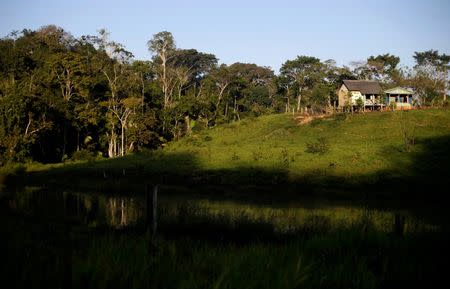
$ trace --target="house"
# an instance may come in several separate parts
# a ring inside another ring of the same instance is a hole
[[[389,89],[385,91],[386,97],[385,103],[393,108],[403,110],[407,110],[412,109],[413,103],[413,96],[414,92],[404,88],[400,87],[394,87],[396,88]]]
[[[358,106],[358,99],[362,99],[363,110],[377,110],[389,107],[393,109],[407,110],[413,108],[413,91],[400,87],[389,89],[383,92],[381,86],[377,81],[359,80],[344,80],[343,83],[338,91],[338,105],[340,109],[350,108],[353,109]]]
[[[357,99],[362,99],[362,104],[364,109],[371,109],[369,110],[381,109],[385,107],[385,102],[381,99],[382,89],[380,85],[377,81],[359,80],[344,80],[343,83],[338,91],[338,104],[339,108],[343,109],[347,107],[356,108],[358,105]]]

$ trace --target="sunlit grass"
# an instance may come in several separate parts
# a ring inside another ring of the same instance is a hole
[[[328,174],[342,175],[351,174],[359,175],[392,168],[394,166],[406,167],[410,164],[411,154],[406,153],[401,145],[403,141],[399,121],[406,122],[408,126],[415,127],[416,139],[449,135],[450,131],[450,114],[448,110],[429,110],[424,111],[370,113],[350,116],[341,121],[331,118],[318,121],[313,125],[297,125],[290,115],[271,115],[218,127],[171,144],[165,149],[165,153],[194,153],[197,160],[202,169],[220,168],[251,167],[271,169],[275,167],[280,167],[288,169],[290,173],[294,175],[321,169]],[[323,138],[327,140],[330,146],[330,151],[322,155],[308,154],[305,150],[307,142],[319,138]],[[283,162],[283,150],[287,152],[288,163]],[[421,148],[418,144],[414,151],[419,152]]]
[[[131,184],[137,184],[136,180],[152,180],[153,182],[215,184],[238,184],[271,185],[285,183],[308,183],[310,187],[323,188],[340,186],[345,190],[350,190],[358,185],[378,184],[377,188],[384,189],[383,184],[390,180],[397,180],[398,187],[402,183],[398,180],[417,177],[425,179],[434,178],[439,181],[445,181],[445,177],[436,175],[438,169],[441,175],[449,165],[448,156],[444,151],[450,135],[450,109],[430,109],[404,112],[380,112],[352,115],[344,117],[333,116],[304,125],[298,125],[291,115],[280,114],[263,116],[201,130],[157,150],[131,154],[122,158],[93,160],[44,165],[35,163],[24,164],[23,168],[34,177],[27,179],[48,184],[67,185],[75,178],[79,178],[78,184],[88,187],[97,182],[131,178]],[[414,143],[411,148],[406,148],[402,127],[406,127],[414,137]],[[324,152],[314,153],[307,147],[316,144],[326,148]],[[8,172],[7,168],[2,170]]]

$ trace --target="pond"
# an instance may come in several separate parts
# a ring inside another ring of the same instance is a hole
[[[379,231],[387,232],[408,233],[443,230],[443,217],[438,215],[436,210],[419,206],[399,207],[392,204],[373,204],[361,202],[303,198],[287,202],[270,203],[215,199],[203,195],[187,193],[173,195],[167,187],[158,193],[156,208],[156,220],[158,232],[171,235],[184,234],[221,234],[240,232],[243,236],[248,234],[265,236],[294,234],[315,231],[324,232],[357,226],[368,226]],[[112,194],[93,192],[82,192],[62,191],[27,187],[17,191],[4,194],[3,202],[10,211],[46,221],[69,222],[78,226],[89,228],[107,228],[118,229],[145,228],[154,214],[147,209],[149,202],[145,194],[135,194],[131,192],[125,192],[121,194]]]

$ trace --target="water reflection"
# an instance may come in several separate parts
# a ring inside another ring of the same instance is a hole
[[[244,227],[256,230],[267,230],[284,234],[301,230],[327,231],[357,224],[362,224],[365,229],[369,226],[378,230],[401,234],[409,232],[440,230],[439,225],[427,222],[405,211],[369,208],[365,207],[330,203],[324,204],[291,204],[287,207],[247,204],[228,201],[214,201],[203,199],[181,199],[172,198],[161,198],[158,204],[158,222],[162,229],[170,227],[174,231],[188,228],[199,227],[214,229],[233,230]],[[74,192],[58,192],[32,188],[28,188],[15,194],[7,200],[7,206],[11,210],[23,213],[37,218],[58,219],[75,222],[91,227],[106,226],[114,228],[122,228],[146,223],[146,201],[143,197],[132,195],[112,196]]]
[[[8,200],[8,205],[9,209],[22,212],[25,214],[40,218],[57,219],[77,221],[89,226],[107,226],[117,228],[134,225],[144,217],[145,209],[143,202],[137,201],[137,197],[109,196],[94,194],[70,192],[50,192],[38,189],[28,188],[23,191],[14,194],[14,198]]]

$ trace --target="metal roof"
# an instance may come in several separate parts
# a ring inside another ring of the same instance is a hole
[[[408,95],[412,95],[414,92],[410,90],[400,87],[394,87],[396,88],[389,89],[384,92],[387,94],[391,94]]]

